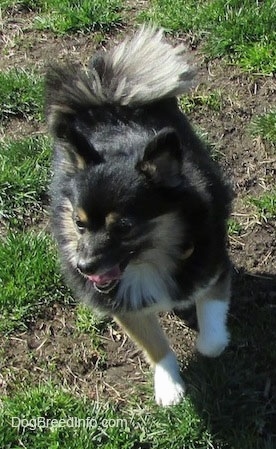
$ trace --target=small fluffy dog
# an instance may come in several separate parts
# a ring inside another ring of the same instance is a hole
[[[51,67],[46,77],[46,113],[50,131],[54,139],[53,179],[51,188],[53,227],[66,277],[75,295],[97,310],[111,315],[143,350],[153,366],[156,403],[164,406],[178,403],[184,394],[185,389],[176,358],[158,322],[156,312],[184,308],[195,303],[199,329],[197,349],[206,356],[218,356],[228,344],[229,336],[226,326],[230,292],[230,265],[226,247],[226,222],[230,212],[231,193],[204,143],[199,139],[178,107],[176,97],[188,89],[194,72],[187,63],[183,46],[173,47],[164,40],[162,32],[150,27],[143,27],[135,35],[109,51],[95,54],[86,72],[73,64]]]

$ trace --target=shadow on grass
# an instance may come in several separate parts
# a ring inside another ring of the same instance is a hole
[[[232,334],[232,343],[222,356],[217,359],[210,359],[200,356],[190,362],[184,373],[185,378],[189,385],[189,396],[217,442],[215,449],[227,448],[236,449],[276,449],[276,276],[266,274],[252,275],[241,272],[235,274],[233,281],[233,297],[229,320],[229,324]]]

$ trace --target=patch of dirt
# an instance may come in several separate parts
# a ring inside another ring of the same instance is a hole
[[[91,335],[76,331],[74,308],[55,304],[51,308],[47,309],[43,315],[33,323],[29,325],[26,331],[5,337],[2,346],[4,357],[0,363],[2,393],[8,394],[21,387],[22,384],[31,383],[39,384],[50,381],[69,388],[78,394],[87,396],[95,400],[99,398],[110,397],[117,402],[124,402],[135,389],[135,385],[145,383],[149,369],[147,364],[141,356],[140,352],[129,339],[125,336],[114,322],[107,322],[105,331],[99,337],[96,345]],[[168,335],[172,337],[177,329],[181,334],[181,342],[175,340],[173,344],[175,350],[187,353],[193,353],[194,341],[194,335],[184,323],[172,314],[161,318]]]
[[[69,60],[86,64],[95,50],[105,50],[108,45],[114,45],[122,40],[129,28],[129,25],[122,24],[112,28],[107,32],[98,31],[87,33],[76,33],[72,34],[68,33],[61,36],[56,36],[50,31],[41,31],[33,29],[32,24],[38,14],[31,11],[22,10],[15,12],[11,15],[6,15],[3,21],[0,33],[0,46],[2,57],[0,63],[0,70],[8,70],[13,67],[25,67],[34,69],[44,71],[48,63],[53,61],[57,62]],[[129,5],[129,9],[135,12],[138,7],[133,5]]]
[[[0,129],[0,140],[7,136],[11,139],[23,139],[29,137],[34,137],[40,135],[46,135],[46,127],[32,120],[27,120],[23,118],[18,117],[14,117],[6,122],[5,126]]]
[[[252,367],[252,372],[245,375],[236,388],[242,398],[247,385],[246,375],[252,376],[255,382],[248,390],[248,397],[256,395],[262,407],[267,407],[267,419],[259,433],[266,438],[275,438],[276,380],[275,368],[276,356],[271,343],[276,340],[276,263],[275,220],[262,221],[247,201],[250,195],[257,195],[270,191],[275,185],[276,159],[275,147],[250,136],[248,128],[253,116],[269,111],[275,102],[276,92],[275,80],[268,77],[242,75],[237,68],[227,66],[218,60],[206,64],[198,48],[191,53],[199,67],[198,84],[192,94],[201,95],[216,91],[221,93],[221,107],[218,112],[207,106],[195,109],[188,115],[194,125],[207,132],[209,141],[214,142],[224,173],[231,179],[236,195],[232,217],[241,225],[241,232],[231,236],[229,242],[231,255],[234,265],[233,302],[229,320],[234,335],[232,344],[226,354],[217,363],[231,383],[233,363],[238,354],[244,362],[246,369]],[[0,391],[4,394],[9,394],[24,384],[46,382],[50,380],[94,399],[110,398],[123,404],[131,394],[144,395],[142,385],[148,385],[147,381],[149,370],[140,353],[114,324],[109,323],[100,338],[100,343],[95,346],[90,335],[76,333],[74,308],[54,304],[41,318],[30,324],[25,332],[13,334],[2,339],[0,370]],[[1,69],[6,70],[12,67],[34,67],[43,72],[45,63],[54,56],[58,60],[69,59],[86,62],[93,50],[117,41],[127,30],[123,27],[114,31],[106,38],[97,33],[58,37],[51,34],[31,30],[28,24],[32,14],[22,11],[4,19],[1,33],[2,47]],[[161,320],[188,378],[192,366],[203,365],[207,373],[212,362],[206,362],[194,352],[196,319],[193,311],[184,313],[179,317],[173,314],[163,316]],[[11,120],[3,130],[6,137],[18,138],[35,133],[44,132],[44,128],[36,123]],[[201,389],[201,381],[195,377],[196,388]],[[128,2],[134,9],[133,2]]]
[[[256,225],[243,236],[238,239],[233,237],[229,239],[232,241],[231,248],[231,255],[236,267],[242,268],[252,274],[265,273],[273,275],[275,274],[276,260],[276,252],[275,229],[274,223],[270,222],[270,223],[259,225],[261,224]]]

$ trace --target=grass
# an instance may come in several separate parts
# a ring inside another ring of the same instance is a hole
[[[189,113],[195,110],[200,110],[205,109],[213,112],[217,112],[221,111],[222,107],[222,94],[219,90],[215,90],[211,92],[193,93],[189,95],[183,95],[180,99],[180,104],[181,108],[185,113]]]
[[[180,0],[151,0],[149,10],[143,11],[140,15],[140,20],[150,20],[163,26],[168,32],[191,33],[199,40],[205,39],[205,51],[211,58],[225,56],[238,64],[247,72],[256,72],[264,74],[270,74],[276,71],[276,49],[275,18],[274,14],[275,4],[274,0],[259,1],[255,2],[248,0],[213,0],[209,1],[203,0],[199,2],[195,0],[188,0],[184,2]]]
[[[0,187],[1,191],[0,206],[0,215],[5,227],[22,229],[31,224],[34,225],[41,217],[41,212],[45,205],[45,200],[50,172],[50,142],[44,137],[35,137],[17,141],[6,141],[2,142],[2,150],[0,156],[0,163],[2,168],[0,174]]]
[[[271,143],[276,145],[276,111],[270,111],[270,112],[257,116],[253,119],[250,125],[250,129],[252,136],[256,137],[260,136],[263,140]]]
[[[274,190],[275,191],[268,192],[258,197],[251,197],[247,200],[256,207],[259,218],[265,221],[271,220],[276,218],[276,191]]]
[[[231,236],[240,235],[243,229],[241,225],[236,219],[232,218],[231,217],[228,221],[228,232],[229,236]]]
[[[35,11],[37,12],[41,10],[41,8],[45,7],[46,3],[46,1],[42,0],[2,0],[1,2],[1,6],[4,11],[15,9],[30,11]]]
[[[86,306],[82,304],[79,304],[76,310],[76,330],[80,333],[91,333],[92,335],[100,333],[102,328],[105,327],[105,320],[95,316],[93,312]]]
[[[166,448],[179,449],[179,447],[188,447],[192,449],[200,449],[211,448],[210,437],[189,401],[184,405],[166,410],[158,408],[152,415],[150,405],[140,409],[136,401],[135,408],[118,410],[110,403],[101,404],[76,397],[69,393],[49,384],[39,387],[28,388],[10,398],[3,399],[0,414],[0,446],[4,448],[20,447],[53,449],[69,447],[73,449],[101,448],[106,449],[151,448]],[[174,431],[176,423],[178,427],[177,435]],[[40,416],[40,429],[38,425]]]
[[[20,5],[30,10],[35,11],[36,15],[34,22],[34,28],[42,30],[50,30],[57,34],[62,34],[70,32],[100,30],[107,31],[112,27],[119,24],[122,20],[121,11],[124,3],[120,0],[95,0],[92,2],[89,0],[40,0],[36,1],[32,0],[4,0],[2,8],[14,7]]]
[[[94,314],[93,311],[86,306],[82,304],[78,304],[75,313],[76,317],[75,326],[76,334],[89,334],[93,347],[93,348],[97,350],[100,356],[100,362],[102,366],[105,364],[106,356],[101,339],[101,336],[107,328],[108,324],[107,320]]]
[[[35,25],[40,29],[48,29],[58,34],[83,30],[85,31],[98,30],[98,29],[107,31],[111,27],[121,22],[121,18],[120,11],[122,7],[122,2],[118,0],[110,0],[106,1],[100,0],[96,0],[92,2],[89,0],[48,0],[44,5],[36,19]]]
[[[39,121],[42,117],[43,85],[41,77],[34,73],[23,69],[14,68],[6,72],[0,72],[0,102],[2,106],[0,113],[0,123],[15,117],[23,118],[27,120],[35,119]]]
[[[29,318],[33,319],[42,308],[51,301],[56,300],[63,297],[63,291],[56,263],[56,254],[52,240],[47,234],[29,231],[25,233],[9,233],[4,239],[0,240],[0,264],[1,268],[0,281],[1,296],[0,305],[0,332],[7,332],[19,327],[24,326],[25,320]]]

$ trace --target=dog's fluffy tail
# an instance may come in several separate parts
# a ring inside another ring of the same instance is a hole
[[[101,79],[104,89],[109,101],[113,101],[122,105],[139,105],[157,100],[166,97],[173,97],[182,93],[187,90],[193,77],[193,71],[187,62],[185,55],[185,48],[181,45],[174,47],[164,40],[162,30],[157,31],[154,27],[143,27],[133,37],[126,40],[103,56],[104,68]],[[92,72],[93,70],[93,60],[92,62]]]
[[[164,40],[162,30],[157,30],[153,27],[143,27],[132,37],[127,39],[114,48],[104,53],[97,53],[91,61],[89,68],[86,73],[73,65],[67,65],[63,68],[53,66],[49,69],[46,79],[47,102],[46,106],[48,115],[64,112],[69,113],[79,109],[107,104],[114,104],[133,107],[153,102],[165,98],[177,96],[187,90],[190,85],[195,71],[189,66],[185,53],[185,48],[181,45],[174,47]]]

